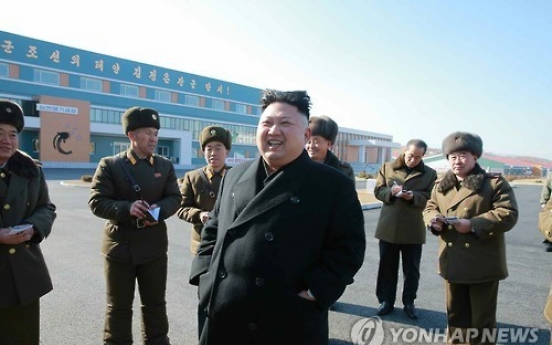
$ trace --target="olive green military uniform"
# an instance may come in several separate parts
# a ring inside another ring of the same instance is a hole
[[[513,228],[518,219],[518,208],[514,192],[508,182],[499,174],[486,173],[477,163],[468,176],[460,184],[452,171],[448,171],[444,178],[437,182],[424,211],[424,219],[426,226],[439,214],[450,217],[469,219],[472,225],[472,231],[466,234],[457,232],[452,226],[445,227],[442,231],[432,231],[440,237],[439,260],[439,274],[446,280],[447,292],[447,313],[449,332],[459,329],[474,328],[481,330],[496,328],[496,311],[498,288],[498,282],[508,276],[505,242],[505,233]]]
[[[543,223],[539,225],[541,233],[544,235],[545,239],[552,242],[552,217],[548,217],[543,219]],[[552,285],[551,287],[544,310],[544,314],[547,321],[552,324]],[[540,212],[552,212],[552,199],[548,199],[543,210]],[[552,343],[552,335],[551,337],[551,345]]]
[[[0,170],[0,197],[2,201],[0,212],[0,227],[4,228],[25,223],[33,224],[35,233],[31,240],[25,243],[15,244],[0,244],[0,316],[0,344],[12,344],[39,345],[39,298],[52,290],[52,282],[39,244],[50,234],[53,223],[56,217],[54,204],[50,200],[47,187],[42,170],[33,159],[21,151],[17,151],[8,161],[5,167]]]
[[[182,196],[180,208],[177,212],[179,218],[193,224],[193,228],[191,235],[190,249],[193,254],[197,254],[197,248],[199,245],[201,238],[200,236],[203,225],[200,218],[202,212],[209,212],[213,209],[216,199],[221,181],[225,173],[230,168],[225,166],[219,171],[215,173],[213,169],[206,165],[205,167],[187,172],[182,180],[180,189]]]
[[[96,216],[107,219],[104,229],[101,249],[106,258],[105,267],[107,286],[107,306],[104,338],[105,344],[132,344],[132,308],[136,279],[138,283],[142,307],[143,337],[146,344],[169,344],[165,294],[166,289],[168,237],[165,220],[175,213],[179,206],[181,197],[172,163],[163,157],[155,155],[140,160],[131,149],[116,156],[104,158],[99,163],[92,183],[89,204],[92,211]],[[155,225],[137,228],[137,219],[130,215],[130,206],[139,198],[123,166],[124,165],[139,187],[141,196],[150,205],[155,204],[160,207],[159,220]]]

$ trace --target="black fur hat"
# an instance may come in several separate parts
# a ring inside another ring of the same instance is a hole
[[[207,144],[212,141],[219,141],[225,146],[227,150],[231,149],[232,140],[232,136],[229,130],[222,127],[214,126],[209,126],[204,128],[200,134],[199,140],[202,150],[204,150]]]
[[[24,125],[24,115],[21,107],[17,103],[7,100],[0,100],[0,123],[11,125],[15,127],[18,133],[22,132]]]
[[[481,157],[483,150],[483,146],[482,139],[478,135],[465,132],[454,132],[445,138],[442,145],[443,154],[448,157],[448,155],[454,152],[461,151],[468,151],[472,153],[479,158]]]
[[[122,117],[122,124],[125,135],[130,131],[140,128],[149,127],[153,127],[159,130],[160,128],[160,123],[159,114],[156,110],[149,108],[140,108],[142,107],[132,107],[126,110]]]
[[[311,136],[320,136],[324,138],[334,144],[339,130],[337,123],[329,117],[324,115],[320,116],[314,116],[310,117],[309,124],[311,131]]]

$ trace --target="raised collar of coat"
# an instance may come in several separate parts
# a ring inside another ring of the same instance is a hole
[[[405,161],[405,157],[404,152],[391,163],[393,170],[405,169],[409,169],[410,168],[406,165]],[[425,165],[423,161],[420,161],[420,163],[414,167],[410,169],[421,172],[425,172]]]
[[[140,160],[142,160],[141,158],[137,156],[135,152],[131,149],[128,149],[126,155],[131,164],[134,165]],[[147,162],[152,166],[154,165],[154,159],[153,155],[149,155],[149,156],[143,159],[143,160]]]
[[[470,172],[466,178],[462,181],[462,186],[475,192],[477,192],[482,186],[487,173],[476,163],[474,167]],[[438,192],[445,192],[456,186],[458,180],[455,174],[450,170],[448,170],[444,177],[439,181],[438,186]]]
[[[209,179],[211,179],[216,175],[214,174],[219,174],[223,178],[227,170],[228,169],[226,165],[224,165],[219,171],[215,172],[213,168],[209,166],[205,166],[204,170]]]

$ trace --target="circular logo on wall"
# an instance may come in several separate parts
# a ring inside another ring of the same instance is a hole
[[[384,331],[381,319],[378,317],[362,318],[354,324],[351,330],[351,339],[354,345],[382,345],[384,337]]]

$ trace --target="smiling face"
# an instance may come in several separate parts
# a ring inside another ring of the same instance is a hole
[[[224,144],[218,141],[211,141],[205,145],[204,152],[204,156],[206,161],[208,165],[216,171],[220,170],[225,164],[225,161],[227,157],[229,152],[224,145]]]
[[[11,125],[5,124],[0,124],[0,165],[5,164],[8,159],[14,154],[19,147],[19,138],[18,133],[15,127]]]
[[[317,162],[323,162],[326,158],[327,154],[330,149],[332,145],[331,141],[328,140],[321,136],[311,136],[306,145],[307,151],[311,159]]]
[[[267,106],[260,118],[256,134],[256,138],[257,146],[262,156],[269,167],[276,170],[288,164],[300,156],[310,136],[310,131],[307,117],[299,112],[296,106],[281,102],[274,102]]]
[[[147,127],[143,128],[139,128],[135,130],[128,132],[128,136],[131,142],[131,148],[139,157],[143,158],[153,154],[155,151],[158,141],[158,129],[151,127]]]

